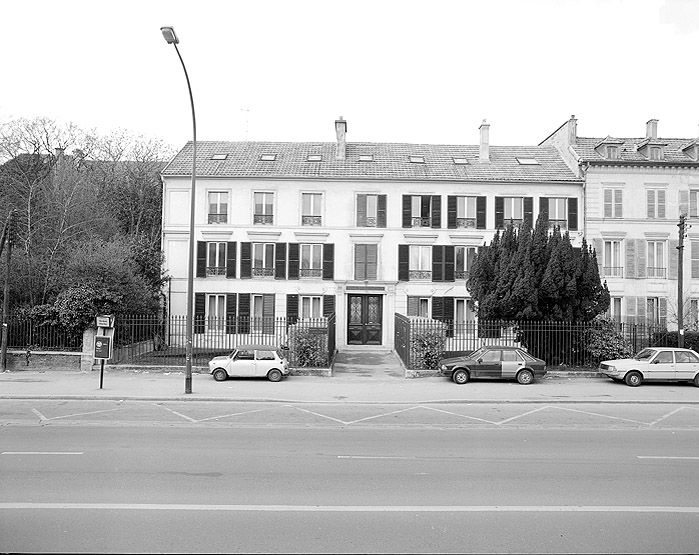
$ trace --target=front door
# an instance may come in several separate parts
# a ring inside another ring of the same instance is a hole
[[[348,319],[347,342],[351,345],[380,345],[382,342],[382,295],[368,295],[350,294],[348,297]]]

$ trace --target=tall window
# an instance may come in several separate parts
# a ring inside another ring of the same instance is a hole
[[[665,247],[665,241],[648,241],[647,266],[647,278],[666,278]]]
[[[476,207],[477,197],[457,196],[456,199],[456,224],[457,228],[476,228],[477,225],[476,220]]]
[[[548,198],[548,204],[549,226],[552,227],[558,226],[562,231],[567,229],[568,225],[568,221],[567,198]]]
[[[374,244],[355,244],[354,271],[354,280],[377,280],[378,245]]]
[[[473,301],[470,299],[463,299],[457,298],[454,302],[454,334],[457,336],[464,336],[474,332],[473,324],[475,321],[475,313],[473,309]]]
[[[207,265],[206,270],[207,276],[226,275],[226,252],[227,242],[209,242],[207,245]]]
[[[432,208],[431,203],[431,196],[427,195],[418,196],[418,195],[411,196],[411,205],[412,227],[431,227],[431,212]]]
[[[208,192],[208,224],[224,224],[228,222],[228,214],[229,196],[227,192]]]
[[[690,218],[695,218],[699,217],[699,190],[689,190],[689,214]]]
[[[691,247],[690,251],[691,261],[691,278],[694,279],[699,278],[699,241],[691,241]]]
[[[207,295],[207,312],[206,316],[207,320],[207,326],[208,330],[215,330],[219,331],[225,329],[225,307],[226,295]]]
[[[322,277],[322,244],[300,244],[300,262],[299,277],[311,277],[318,278]]]
[[[377,227],[378,215],[378,195],[372,194],[366,194],[366,218],[365,223],[367,227]]]
[[[603,261],[603,272],[605,277],[623,277],[623,270],[621,254],[621,241],[611,240],[604,242]]]
[[[660,314],[659,299],[656,297],[648,297],[647,300],[646,314],[647,320],[650,325],[660,325]]]
[[[257,225],[271,225],[274,223],[273,218],[273,208],[274,194],[270,192],[254,192],[254,206],[253,223]]]
[[[432,273],[432,258],[431,254],[432,250],[431,246],[410,245],[409,264],[409,274],[411,280],[426,279],[431,279]]]
[[[619,322],[621,321],[622,315],[621,311],[622,307],[622,297],[611,297],[610,302],[609,308],[607,310],[606,314],[610,317]]]
[[[622,218],[623,216],[622,208],[623,190],[620,188],[605,188],[603,192],[604,198],[604,218]]]
[[[322,296],[300,296],[300,316],[302,319],[315,318],[319,318],[323,316],[322,311]]]
[[[255,243],[252,245],[253,249],[253,261],[252,273],[253,277],[274,277],[274,265],[275,245],[272,243]]]
[[[520,226],[523,222],[523,197],[504,197],[504,224],[507,226],[511,220],[515,226]]]
[[[692,326],[695,331],[699,328],[699,299],[695,298],[690,300],[689,305],[689,313],[688,324]]]
[[[466,279],[471,268],[477,252],[477,247],[455,246],[455,279]]]
[[[426,297],[408,296],[408,316],[414,316],[426,318],[430,316],[430,299]]]
[[[318,193],[302,193],[302,225],[307,226],[318,226],[322,225],[321,205],[322,201],[322,194]]]
[[[647,217],[651,219],[665,219],[665,199],[666,193],[664,189],[647,189]]]

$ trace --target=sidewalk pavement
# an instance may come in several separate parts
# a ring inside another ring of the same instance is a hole
[[[291,376],[276,384],[263,379],[231,379],[218,383],[208,374],[192,374],[192,394],[185,394],[184,372],[104,371],[101,390],[99,371],[24,370],[0,373],[0,399],[116,400],[173,401],[213,401],[315,403],[417,404],[438,403],[534,403],[542,404],[583,403],[699,404],[699,388],[687,383],[646,384],[633,388],[604,377],[581,377],[575,373],[553,372],[529,385],[503,381],[472,381],[464,385],[457,385],[443,377],[406,378],[344,375],[339,377]]]

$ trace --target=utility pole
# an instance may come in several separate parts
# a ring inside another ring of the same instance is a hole
[[[3,307],[2,316],[2,335],[0,351],[0,357],[3,373],[7,368],[8,327],[9,297],[9,289],[10,267],[12,246],[15,241],[16,231],[15,214],[15,210],[11,210],[7,219],[3,230],[1,244],[7,247],[6,262],[6,271],[4,287]],[[0,247],[0,254],[2,251],[2,247]]]
[[[684,346],[683,305],[683,259],[684,239],[686,235],[686,214],[680,214],[678,226],[679,230],[679,242],[677,247],[678,251],[678,291],[677,296],[678,318],[678,347],[683,348]]]

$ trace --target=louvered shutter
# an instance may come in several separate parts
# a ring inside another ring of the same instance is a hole
[[[207,256],[207,243],[203,241],[197,241],[197,249],[196,278],[206,278]]]
[[[335,295],[323,295],[323,316],[328,317],[332,316],[335,312]]]
[[[355,244],[355,280],[363,280],[367,279],[366,274],[367,245],[361,244]]]
[[[226,278],[236,278],[236,270],[237,248],[237,242],[227,242],[226,259]]]
[[[487,225],[487,200],[485,196],[479,196],[476,200],[476,229],[486,229]]]
[[[432,248],[432,281],[437,282],[444,281],[444,251],[445,247],[440,245],[434,245]]]
[[[457,196],[451,196],[447,196],[447,229],[457,229]]]
[[[263,294],[263,334],[273,334],[275,326],[275,294]]]
[[[402,195],[402,228],[408,228],[412,227],[412,197],[409,195]]]
[[[433,195],[431,198],[431,228],[441,228],[441,196],[437,195]]]
[[[495,197],[495,229],[502,229],[504,226],[504,197]]]
[[[568,229],[572,231],[578,231],[578,198],[568,198],[567,205],[568,203]]]
[[[251,298],[250,294],[238,294],[238,332],[241,334],[248,334],[250,331],[250,312]]]
[[[206,293],[194,293],[195,300],[193,329],[193,333],[198,334],[203,334],[205,331]]]
[[[523,197],[523,226],[526,230],[532,228],[533,224],[533,197]]]
[[[237,295],[233,293],[234,294],[226,294],[226,334],[236,334],[237,325],[236,327],[237,319]]]
[[[299,280],[300,256],[300,247],[298,243],[288,243],[288,280]]]
[[[398,245],[398,281],[409,281],[409,245]]]
[[[299,295],[295,294],[287,294],[286,299],[286,312],[287,324],[292,325],[298,322],[299,309]]]
[[[286,243],[275,243],[275,279],[279,279],[283,280],[286,279]]]
[[[323,261],[322,280],[334,280],[334,244],[330,243],[323,245]]]
[[[377,227],[382,228],[387,228],[387,195],[383,194],[377,196]]]
[[[357,194],[357,227],[367,227],[367,194]]]
[[[241,250],[240,271],[240,275],[241,279],[248,279],[252,277],[251,242],[241,242]]]

